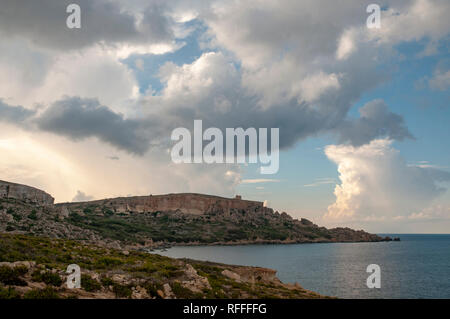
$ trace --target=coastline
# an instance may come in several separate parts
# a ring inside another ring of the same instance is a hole
[[[355,241],[315,240],[306,241],[294,240],[287,240],[283,241],[279,240],[258,240],[250,241],[246,240],[240,241],[218,242],[209,243],[195,242],[182,243],[170,242],[155,242],[151,245],[136,246],[134,245],[128,246],[126,247],[137,249],[142,249],[144,250],[151,249],[150,251],[156,250],[167,249],[174,247],[197,247],[220,246],[229,246],[252,245],[284,245],[307,244],[316,244],[339,243],[366,243],[385,242],[400,241],[400,238],[397,237],[393,238],[385,237],[380,240],[364,241]]]
[[[294,299],[314,299],[333,298],[305,289],[297,283],[283,283],[276,275],[276,270],[264,267],[244,266],[188,259],[176,259],[157,254],[133,250],[130,251],[103,247],[65,239],[55,239],[25,235],[0,233],[0,298],[15,299],[142,299]],[[78,266],[81,270],[81,287],[73,290],[68,286],[69,276],[66,270],[69,264]],[[28,247],[22,251],[20,247]]]

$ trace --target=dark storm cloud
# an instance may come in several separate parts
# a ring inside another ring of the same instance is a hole
[[[105,0],[38,0],[2,0],[0,6],[0,34],[2,38],[13,36],[25,37],[40,46],[58,49],[78,49],[98,43],[111,44],[127,43],[132,44],[152,43],[171,39],[173,35],[170,26],[170,20],[164,16],[161,8],[150,3],[144,13],[142,26],[138,24],[135,16],[130,13],[122,11],[118,4]],[[66,11],[67,6],[72,3],[77,3],[81,9],[81,29],[69,29],[66,25],[66,20],[69,15]]]
[[[345,62],[342,68],[348,71],[345,76],[341,79],[339,92],[332,91],[323,93],[318,99],[312,102],[303,102],[295,98],[275,101],[269,108],[261,108],[258,104],[260,97],[256,95],[250,95],[246,89],[242,87],[240,74],[232,66],[222,67],[228,65],[226,58],[219,54],[213,54],[202,58],[202,64],[207,75],[221,80],[205,89],[201,99],[186,99],[183,90],[177,91],[173,89],[170,101],[166,102],[156,115],[177,120],[178,126],[185,127],[192,129],[194,119],[203,119],[203,128],[212,127],[217,127],[221,129],[241,127],[245,129],[250,127],[259,128],[280,128],[280,149],[287,149],[294,146],[297,142],[325,133],[331,133],[342,141],[358,145],[369,142],[373,139],[388,136],[394,139],[401,139],[411,136],[400,115],[392,113],[382,101],[374,101],[361,109],[361,118],[353,120],[347,117],[348,112],[352,105],[357,102],[364,91],[382,82],[385,78],[372,71],[372,65],[360,56],[356,58],[351,62]],[[225,112],[215,107],[218,97],[225,97],[229,105]],[[175,72],[175,77],[187,77],[184,69],[180,68]],[[327,72],[339,74],[345,72],[338,67]],[[187,87],[193,84],[187,83]],[[153,107],[150,103],[147,107]]]
[[[125,119],[122,114],[114,112],[107,107],[100,105],[98,101],[93,99],[83,99],[76,97],[72,97],[57,102],[53,104],[42,113],[39,117],[34,119],[34,122],[40,130],[57,134],[75,140],[81,140],[92,137],[95,137],[116,147],[134,154],[143,155],[148,149],[150,145],[149,132],[152,126],[149,120]]]
[[[35,115],[35,111],[31,110],[29,110],[21,106],[12,106],[5,104],[1,99],[0,101],[0,121],[12,124],[19,124],[25,121],[31,117]]]
[[[341,142],[348,142],[355,146],[359,146],[367,143],[376,138],[387,137],[391,139],[400,140],[408,138],[414,138],[405,125],[403,117],[389,111],[388,107],[383,100],[378,99],[367,103],[359,110],[360,114],[360,118],[352,120],[347,119],[342,122],[337,129],[339,136]]]
[[[173,129],[177,127],[184,127],[192,129],[194,119],[203,119],[203,129],[210,127],[218,127],[224,131],[228,127],[265,127],[269,128],[276,127],[280,128],[280,148],[285,149],[293,146],[297,141],[313,135],[329,131],[337,132],[341,142],[347,142],[356,146],[368,143],[374,139],[384,137],[399,140],[413,137],[404,124],[403,119],[400,115],[390,112],[382,100],[376,100],[368,103],[360,109],[361,117],[357,119],[347,119],[341,120],[339,116],[333,116],[329,124],[324,121],[326,117],[307,107],[299,111],[298,106],[293,102],[291,106],[292,110],[257,112],[252,115],[244,113],[229,113],[221,115],[219,124],[217,117],[210,113],[199,114],[195,112],[189,113],[178,110],[172,110],[141,118],[127,119],[122,115],[101,104],[96,99],[84,99],[77,97],[69,97],[54,103],[39,115],[20,106],[10,106],[0,101],[0,120],[22,126],[21,123],[28,119],[26,128],[50,132],[76,141],[94,137],[115,147],[133,154],[142,155],[146,153],[151,146],[160,144],[162,140],[168,140]],[[294,113],[303,115],[296,117],[291,115]]]

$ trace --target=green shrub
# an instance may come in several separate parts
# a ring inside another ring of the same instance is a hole
[[[66,253],[60,256],[57,256],[56,259],[57,262],[60,262],[68,264],[72,263],[73,259],[72,255],[70,253]]]
[[[19,277],[22,276],[27,272],[27,268],[22,266],[13,268],[7,266],[0,266],[0,282],[6,285],[26,286],[27,284],[24,280]]]
[[[34,289],[24,294],[24,299],[59,299],[59,297],[55,289],[50,287],[47,287],[43,289]]]
[[[112,210],[108,209],[104,212],[104,215],[109,217],[114,215],[114,212]]]
[[[100,290],[102,287],[99,281],[95,279],[94,280],[91,276],[83,274],[82,276],[81,274],[81,287],[85,290],[89,292],[92,292]]]
[[[130,298],[132,294],[132,292],[131,287],[115,283],[113,286],[113,291],[115,294],[117,298]]]
[[[104,287],[108,287],[114,285],[114,281],[110,278],[105,276],[101,278],[101,283]]]
[[[43,282],[48,285],[51,285],[57,287],[61,286],[62,282],[62,280],[58,274],[48,271],[44,272],[37,271],[33,272],[32,277],[33,281],[39,282]]]
[[[31,210],[33,211],[28,215],[28,218],[32,220],[36,220],[37,218],[37,213],[35,209]]]
[[[69,218],[68,221],[75,223],[79,223],[83,222],[83,217],[76,213],[77,212],[72,212],[69,214]]]
[[[158,295],[157,291],[160,290],[162,291],[163,290],[163,286],[161,284],[157,283],[149,283],[151,282],[144,284],[144,287],[149,295],[153,297],[155,297],[159,299],[162,298]]]
[[[135,268],[134,271],[141,272],[150,273],[148,274],[158,271],[158,267],[155,265],[149,262],[148,262],[143,265]]]
[[[178,282],[174,282],[171,287],[173,292],[176,296],[177,298],[182,299],[201,299],[203,295],[200,293],[195,293],[189,289],[184,287],[179,283]]]
[[[19,276],[22,276],[28,273],[28,268],[26,266],[20,265],[22,266],[18,266],[14,267],[14,269],[15,273]]]
[[[108,267],[113,266],[120,265],[123,263],[121,259],[117,258],[109,257],[103,257],[99,259],[96,264],[101,267]]]
[[[1,287],[0,288],[0,299],[20,299],[20,294],[12,287],[5,288]]]
[[[178,277],[184,274],[184,271],[182,270],[178,270],[160,269],[162,270],[158,271],[158,274],[166,278],[173,278]]]

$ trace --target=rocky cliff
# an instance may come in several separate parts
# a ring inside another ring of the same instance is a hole
[[[138,212],[138,213],[162,211],[166,212],[170,211],[179,212],[186,214],[201,215],[208,211],[215,209],[220,209],[227,213],[233,210],[246,210],[259,207],[263,207],[263,203],[256,201],[242,200],[240,196],[236,196],[236,198],[227,198],[216,196],[191,193],[182,193],[178,194],[154,195],[145,196],[125,197],[92,201],[87,204],[99,207],[105,207],[116,213]],[[69,209],[76,209],[81,203],[65,203],[58,205],[67,207]]]
[[[304,218],[300,220],[294,219],[286,213],[280,213],[268,207],[263,207],[263,202],[243,200],[239,197],[235,198],[227,198],[198,194],[170,194],[166,195],[134,197],[110,199],[86,202],[56,204],[66,221],[78,227],[92,230],[107,238],[113,238],[122,242],[133,243],[139,243],[150,246],[173,245],[227,245],[244,244],[338,242],[369,242],[389,240],[361,230],[357,231],[349,228],[337,228],[329,229],[319,226]]]
[[[197,194],[175,194],[118,198],[76,203],[66,203],[53,205],[53,198],[45,192],[26,186],[2,182],[2,196],[0,196],[0,232],[9,232],[40,235],[59,238],[81,239],[102,245],[112,245],[116,247],[138,248],[143,246],[153,248],[170,245],[212,245],[309,243],[326,242],[373,242],[391,240],[364,231],[345,228],[328,229],[317,225],[305,219],[297,220],[285,213],[280,213],[264,206],[262,202],[243,200],[239,197],[235,198],[225,198],[216,196]]]
[[[52,205],[54,202],[54,198],[50,195],[43,191],[36,188],[24,185],[2,181],[0,179],[0,198],[8,198],[17,199],[28,202],[34,203],[40,205]]]

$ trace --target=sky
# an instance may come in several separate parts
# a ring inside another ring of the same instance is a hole
[[[266,201],[268,206],[328,227],[345,226],[380,233],[450,233],[450,227],[450,106],[450,18],[449,0],[343,1],[305,0],[301,1],[139,0],[41,0],[2,0],[0,9],[0,179],[41,188],[53,195],[57,202],[92,200],[109,197],[184,192],[197,192],[230,197],[239,194],[245,199]],[[202,119],[204,128],[280,128],[280,171],[272,175],[261,175],[258,164],[175,164],[171,158],[171,132],[178,127],[192,129],[194,120]],[[71,2],[80,5],[81,28],[68,29],[66,8]],[[380,28],[368,28],[366,21],[370,14],[365,10],[373,2],[381,7]]]

